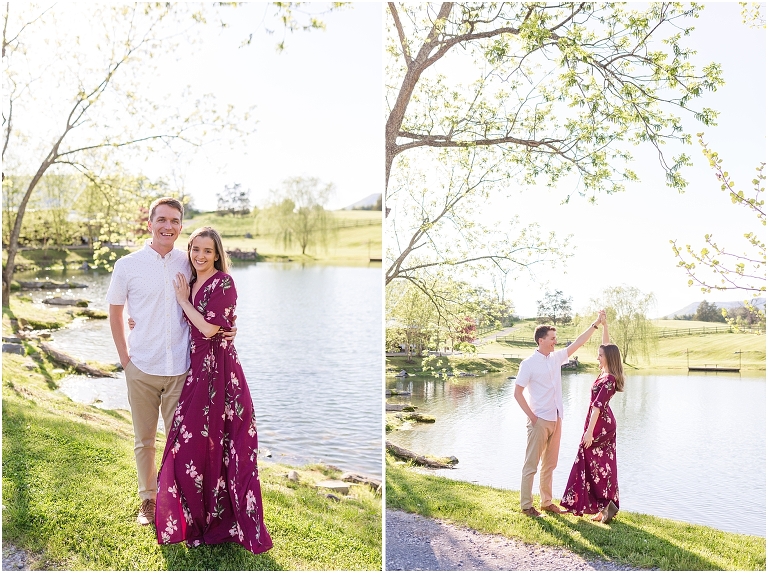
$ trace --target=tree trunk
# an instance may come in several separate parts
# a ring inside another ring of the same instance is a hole
[[[103,378],[107,377],[116,378],[117,376],[111,372],[107,372],[89,365],[83,362],[80,362],[65,353],[58,351],[48,344],[40,342],[39,344],[40,348],[54,360],[59,363],[72,367],[77,371],[88,375]]]
[[[395,445],[388,441],[386,441],[386,450],[396,457],[407,460],[412,461],[417,464],[428,467],[444,469],[452,469],[454,464],[431,459]]]
[[[385,127],[385,192],[388,187],[388,183],[394,158],[399,152],[397,144],[397,137],[403,122],[406,111],[414,90],[422,74],[426,68],[425,64],[433,48],[429,39],[434,40],[438,33],[437,22],[448,17],[453,7],[453,3],[443,3],[428,37],[416,56],[411,62],[406,61],[407,71],[403,79],[397,98],[389,115]],[[395,3],[390,3],[389,8],[395,18],[397,18]]]
[[[2,273],[3,280],[2,291],[2,306],[8,306],[10,298],[10,285],[13,279],[14,274],[15,258],[18,251],[18,241],[23,220],[27,205],[35,188],[47,170],[55,161],[59,156],[59,147],[63,139],[67,134],[72,126],[68,124],[64,132],[54,144],[51,150],[30,182],[27,190],[18,208],[9,240],[7,264]]]

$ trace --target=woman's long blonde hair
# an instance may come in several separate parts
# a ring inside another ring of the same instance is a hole
[[[614,377],[616,381],[616,391],[623,391],[625,379],[624,376],[620,350],[615,344],[604,344],[599,346],[603,350],[608,370]]]
[[[204,226],[193,231],[188,240],[188,257],[192,271],[193,278],[197,279],[197,274],[191,259],[191,251],[193,240],[199,237],[205,237],[213,239],[215,246],[217,260],[214,261],[214,268],[227,274],[229,270],[229,259],[227,254],[224,250],[222,240],[218,232],[213,228],[209,226]]]

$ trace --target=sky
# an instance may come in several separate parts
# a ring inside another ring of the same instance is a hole
[[[569,204],[563,205],[562,200],[572,189],[510,189],[488,202],[478,218],[492,227],[517,214],[522,224],[538,222],[543,231],[554,230],[560,238],[571,234],[575,252],[573,257],[559,262],[554,269],[543,267],[533,268],[534,278],[523,272],[507,284],[507,294],[520,316],[536,316],[537,304],[546,290],[560,290],[573,299],[573,311],[582,312],[608,287],[626,285],[654,294],[657,302],[651,317],[667,316],[695,301],[721,302],[751,298],[745,291],[702,293],[699,287],[687,287],[688,278],[683,269],[679,269],[669,241],[676,238],[680,246],[691,244],[697,251],[705,245],[704,234],[713,233],[718,243],[733,250],[744,249],[743,233],[751,229],[765,236],[765,230],[751,213],[733,204],[716,179],[696,140],[695,133],[704,130],[706,142],[722,156],[725,168],[745,194],[751,190],[755,169],[765,158],[765,29],[750,29],[742,23],[739,4],[709,4],[693,25],[697,28],[685,43],[698,51],[693,61],[700,65],[714,61],[722,64],[726,85],[694,101],[694,108],[709,107],[719,110],[718,127],[705,127],[689,117],[684,120],[687,130],[694,135],[693,144],[685,149],[695,164],[682,172],[690,185],[682,195],[667,186],[654,149],[632,148],[635,160],[630,166],[640,177],[640,183],[627,184],[625,192],[612,195],[599,195],[596,206],[574,195]]]
[[[226,33],[209,42],[195,58],[185,60],[171,70],[171,77],[189,82],[200,91],[214,90],[223,100],[244,107],[256,104],[257,132],[238,150],[208,149],[187,173],[186,188],[198,209],[211,210],[216,208],[215,194],[229,184],[240,183],[243,189],[250,189],[253,203],[258,204],[267,201],[269,190],[277,188],[284,179],[295,176],[317,177],[336,186],[336,192],[328,206],[332,209],[342,208],[383,189],[382,167],[383,133],[381,88],[383,77],[381,49],[383,13],[381,5],[355,3],[352,7],[321,15],[327,29],[287,34],[285,49],[280,53],[274,48],[280,38],[279,25],[268,21],[265,26],[278,29],[273,36],[257,30],[250,46],[239,48],[239,44],[253,32],[264,13],[263,5],[246,5]]]

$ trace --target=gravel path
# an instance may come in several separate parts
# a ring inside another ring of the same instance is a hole
[[[2,571],[25,570],[29,570],[27,555],[25,551],[17,549],[12,545],[3,543],[2,552]]]
[[[499,535],[485,534],[466,528],[396,510],[386,510],[386,570],[529,570],[573,571],[594,570],[634,570],[631,568],[601,559],[586,559],[566,549],[528,544]]]

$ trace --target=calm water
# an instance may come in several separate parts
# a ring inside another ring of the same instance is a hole
[[[235,342],[254,401],[261,447],[271,450],[275,459],[286,456],[286,461],[300,463],[319,461],[378,477],[382,475],[381,374],[382,370],[381,305],[381,267],[302,266],[298,264],[259,263],[235,267],[232,272],[238,292],[238,335]],[[70,329],[54,333],[54,345],[75,356],[106,362],[117,362],[118,358],[112,342],[108,320],[77,321]],[[70,271],[65,277],[90,285],[88,289],[77,289],[63,295],[91,300],[91,308],[106,309],[105,298],[110,276]],[[62,274],[47,272],[37,277],[62,280]],[[32,293],[34,300],[42,300],[50,293]],[[19,276],[23,280],[35,277]]]
[[[617,448],[621,509],[711,526],[717,529],[761,536],[766,534],[766,505],[765,378],[734,375],[663,375],[629,376],[623,393],[617,393],[610,402],[618,424]],[[436,471],[446,477],[519,491],[526,437],[525,416],[513,397],[514,381],[498,375],[481,378],[453,379],[449,381],[399,382],[398,388],[412,390],[412,397],[391,398],[390,402],[410,402],[437,419],[436,424],[416,424],[388,435],[392,442],[421,453],[443,456],[455,455],[460,461],[456,469]],[[554,474],[554,497],[563,493],[583,430],[594,374],[563,373],[563,391],[565,414],[558,467]],[[538,480],[533,491],[538,494]]]

